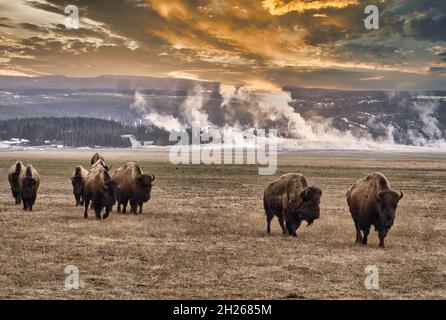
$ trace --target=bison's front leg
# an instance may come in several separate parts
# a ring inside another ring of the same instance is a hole
[[[287,234],[287,230],[284,223],[284,219],[283,216],[280,216],[278,219],[280,226],[282,230],[283,235],[286,235]]]
[[[137,207],[138,207],[136,203],[131,203],[131,209],[132,213],[136,215],[137,213]]]
[[[33,206],[35,202],[36,198],[37,197],[33,197],[33,199],[32,197],[28,206],[30,212],[31,211],[33,210]]]
[[[297,237],[297,233],[296,232],[299,227],[301,224],[301,220],[300,220],[296,222],[294,222],[291,224],[292,232],[293,233],[291,233],[293,237]]]
[[[17,205],[21,203],[21,199],[20,195],[16,195],[15,198],[15,204]]]
[[[142,214],[142,209],[143,205],[142,201],[139,205],[139,213]]]
[[[292,237],[297,237],[297,235],[296,231],[299,227],[301,224],[302,220],[298,217],[295,215],[293,215],[285,214],[286,226],[286,228],[288,232],[288,234],[294,236]]]
[[[84,208],[85,206],[84,214],[84,218],[87,219],[88,217],[88,208],[90,205],[90,201],[88,197],[85,197]]]
[[[102,218],[105,219],[108,217],[109,217],[109,215],[112,209],[111,205],[110,207],[106,207],[106,211]]]
[[[383,228],[384,229],[379,229],[378,231],[379,241],[380,239],[379,243],[379,247],[381,248],[385,248],[384,241],[385,238],[387,234],[388,230]]]
[[[122,213],[126,213],[126,209],[128,204],[128,201],[124,201],[123,204],[123,208]]]
[[[297,235],[296,231],[300,225],[301,224],[300,220],[298,223],[290,221],[287,221],[286,224],[286,228],[288,232],[288,234],[294,236],[292,237],[297,237]]]
[[[368,236],[370,231],[370,226],[368,226],[363,228],[363,235],[362,244],[366,245],[368,240]]]
[[[101,220],[101,215],[102,207],[98,205],[96,205],[94,206],[95,214],[95,219],[97,220]]]

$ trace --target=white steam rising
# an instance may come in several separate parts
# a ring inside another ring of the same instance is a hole
[[[289,105],[293,98],[287,93],[279,90],[275,91],[256,91],[250,88],[220,85],[220,94],[222,98],[215,110],[210,110],[206,107],[206,103],[209,98],[206,89],[198,85],[191,90],[175,116],[171,114],[163,114],[158,111],[149,103],[141,93],[135,92],[134,102],[129,108],[141,115],[146,122],[169,131],[187,128],[195,121],[199,122],[202,128],[242,128],[277,129],[281,146],[291,148],[364,149],[398,149],[404,147],[395,143],[396,128],[391,124],[384,124],[372,116],[366,126],[380,133],[378,138],[374,138],[367,130],[353,131],[342,131],[335,128],[332,124],[332,120],[320,117],[305,119]],[[425,146],[446,148],[446,144],[437,119],[434,115],[438,107],[438,102],[416,103],[411,105],[412,111],[417,113],[423,125],[423,129],[408,129],[406,141],[415,146]]]

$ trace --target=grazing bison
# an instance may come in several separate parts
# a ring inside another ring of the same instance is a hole
[[[98,160],[100,160],[104,161],[105,164],[105,160],[103,156],[98,153],[95,153],[91,159],[91,165],[95,164]]]
[[[11,166],[9,171],[8,174],[8,178],[11,188],[12,196],[13,196],[15,200],[15,204],[20,204],[21,202],[21,195],[20,191],[19,178],[21,173],[24,169],[24,165],[19,161],[18,161],[13,165]]]
[[[95,211],[95,217],[97,220],[101,220],[101,212],[105,207],[105,213],[102,217],[104,219],[108,217],[113,206],[116,202],[117,184],[110,176],[107,170],[103,166],[98,166],[90,171],[85,181],[84,205],[85,207],[84,218],[88,218],[88,207],[91,201],[92,206]]]
[[[84,203],[84,196],[85,180],[89,172],[86,169],[79,165],[80,166],[76,166],[73,176],[71,178],[73,189],[73,191],[76,203],[76,206],[83,205]]]
[[[142,213],[142,209],[143,203],[150,200],[152,186],[155,179],[155,175],[150,175],[144,174],[141,168],[135,162],[129,162],[118,169],[113,173],[113,178],[118,184],[118,189],[117,200],[118,204],[117,211],[121,213],[121,205],[123,205],[123,213],[125,213],[128,202],[130,202],[131,210],[134,214],[137,214],[137,209],[139,206],[139,213]]]
[[[271,233],[270,226],[271,221],[275,214],[278,218],[283,234],[288,234],[293,236],[297,236],[296,231],[303,220],[307,221],[308,225],[312,224],[314,220],[319,218],[320,214],[320,199],[322,195],[322,191],[318,188],[313,186],[309,186],[306,179],[302,174],[290,173],[282,176],[268,185],[264,193],[264,205],[267,221],[267,233]]]
[[[372,224],[378,232],[379,240],[379,247],[384,248],[384,240],[387,234],[394,222],[396,210],[399,202],[403,197],[403,192],[399,193],[392,191],[386,177],[381,173],[372,173],[365,178],[358,181],[354,184],[346,194],[349,207],[356,229],[356,243],[367,244],[367,238]],[[362,229],[363,236],[360,234]]]
[[[36,169],[30,164],[21,172],[19,181],[22,203],[23,201],[23,210],[27,210],[32,211],[33,206],[35,202],[37,195],[38,188],[40,183],[40,178],[38,173]]]

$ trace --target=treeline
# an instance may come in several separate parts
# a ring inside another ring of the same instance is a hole
[[[166,145],[176,143],[174,142],[169,142],[169,131],[152,126],[141,125],[135,126],[125,125],[117,121],[92,118],[60,118],[50,117],[48,118],[28,118],[4,120],[0,120],[0,140],[9,140],[13,138],[18,138],[30,140],[30,145],[42,145],[49,141],[61,141],[64,146],[73,147],[93,147],[97,146],[122,148],[131,146],[131,141],[127,138],[123,138],[122,135],[134,135],[138,141],[152,141],[154,145]]]

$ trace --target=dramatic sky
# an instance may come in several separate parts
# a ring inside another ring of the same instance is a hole
[[[365,88],[378,89],[446,89],[446,0],[440,0],[258,0],[78,0],[61,1],[45,0],[0,0],[0,75],[62,75],[78,77],[104,75],[130,75],[186,78],[219,81],[230,84],[242,83],[257,88],[271,88],[285,85],[353,89]],[[380,10],[380,30],[366,30],[363,21],[366,16],[363,11],[368,4],[376,4]],[[70,4],[79,6],[80,26],[78,30],[66,30],[64,8]]]

